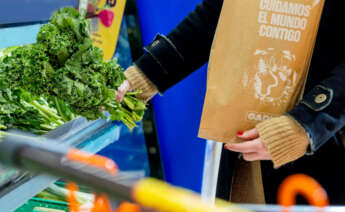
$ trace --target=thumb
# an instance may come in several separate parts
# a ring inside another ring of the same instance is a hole
[[[240,138],[244,140],[251,140],[255,139],[259,137],[259,134],[256,128],[253,128],[253,129],[246,131],[242,132],[238,132],[237,135]]]

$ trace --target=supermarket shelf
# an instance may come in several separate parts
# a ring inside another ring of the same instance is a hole
[[[85,151],[92,153],[96,153],[110,144],[118,140],[120,133],[120,126],[109,121],[104,120],[88,121],[83,118],[78,118],[48,133],[45,137],[58,140],[63,144],[66,145],[77,147]],[[1,211],[9,212],[13,211],[54,182],[59,178],[42,174],[33,176],[27,175],[17,180],[0,191],[0,199]]]

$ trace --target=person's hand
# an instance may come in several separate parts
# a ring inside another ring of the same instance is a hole
[[[130,81],[126,80],[121,84],[116,92],[116,99],[118,102],[122,102],[123,99],[125,95],[129,90],[130,92],[131,87],[129,82]]]
[[[249,161],[268,160],[272,160],[272,158],[270,154],[262,142],[258,132],[256,128],[243,132],[241,132],[237,133],[238,138],[239,138],[245,142],[241,143],[227,144],[223,147],[231,151],[242,153],[243,157],[244,160]]]
[[[138,91],[136,98],[144,102],[145,103],[151,99],[152,97],[158,93],[158,89],[155,86],[140,69],[135,65],[131,65],[133,66],[128,67],[124,73],[128,81],[125,81],[119,88],[117,92],[117,100],[121,102],[125,94],[129,91]]]

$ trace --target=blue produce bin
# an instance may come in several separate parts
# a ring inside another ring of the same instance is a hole
[[[195,72],[182,82],[170,89],[162,96],[158,96],[153,99],[154,111],[158,136],[160,144],[161,152],[166,180],[175,185],[191,189],[199,193],[201,189],[205,149],[205,140],[197,138],[198,131],[206,88],[206,75],[205,66],[202,69]],[[157,33],[167,34],[191,11],[192,11],[200,0],[137,0],[137,6],[144,45],[148,45],[153,39]]]

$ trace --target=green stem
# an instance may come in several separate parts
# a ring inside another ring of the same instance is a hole
[[[116,105],[114,105],[110,103],[106,103],[105,106],[107,106],[111,108],[118,108],[118,106]]]
[[[137,90],[139,91],[127,92],[126,95],[131,96],[135,96],[140,94],[143,92],[141,90]]]
[[[130,129],[133,129],[136,125],[136,124],[133,119],[132,114],[126,109],[122,107],[120,107],[120,111],[123,113],[122,120]]]
[[[58,125],[59,126],[63,125],[64,123],[64,122],[60,120],[56,120],[56,119],[50,116],[43,112],[44,111],[39,110],[39,113],[43,116],[41,117],[45,118],[48,123],[51,123],[52,122]]]
[[[51,111],[48,110],[37,102],[38,101],[34,101],[31,103],[32,105],[33,106],[40,111],[41,115],[49,121],[51,121],[55,123],[59,126],[65,123],[62,120],[61,122],[61,117],[58,116]]]
[[[57,97],[54,97],[54,102],[55,100],[56,107],[58,111],[58,113],[61,117],[64,122],[67,122],[68,120],[68,119],[62,111]]]
[[[49,132],[49,130],[38,130],[37,133],[41,135],[45,134]]]
[[[120,107],[120,110],[125,113],[128,117],[131,117],[133,115],[129,112],[131,111],[129,111],[125,108],[124,107]]]
[[[135,108],[135,103],[134,103],[129,99],[131,98],[125,97],[124,96],[123,102],[132,110],[136,109]]]
[[[35,100],[35,101],[32,102],[32,103],[35,107],[39,109],[48,115],[58,120],[62,118],[54,113],[56,112],[51,109],[47,107],[40,104]]]
[[[50,131],[55,129],[56,128],[52,126],[47,124],[41,124],[40,127],[43,131],[44,130]]]

